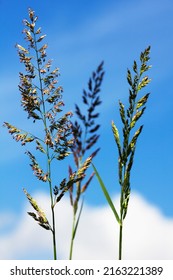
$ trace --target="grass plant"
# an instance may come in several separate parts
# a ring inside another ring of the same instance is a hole
[[[103,67],[103,63],[103,61],[93,73],[88,82],[88,89],[83,91],[82,99],[84,105],[81,110],[77,104],[75,106],[75,113],[78,120],[72,123],[72,128],[74,139],[72,150],[75,168],[79,169],[83,164],[85,157],[94,158],[100,149],[100,148],[95,149],[91,154],[88,154],[98,141],[99,137],[98,131],[100,126],[97,122],[98,116],[99,118],[99,113],[96,111],[101,102],[99,94],[104,75]],[[72,232],[71,237],[69,259],[72,259],[74,241],[76,234],[83,206],[83,199],[79,209],[79,205],[81,198],[84,194],[92,180],[94,176],[94,172],[89,175],[85,182],[83,182],[83,179],[77,182],[71,186],[69,190],[70,194],[70,199],[71,205],[73,209],[73,215]],[[69,177],[73,173],[72,168],[73,167],[69,166]],[[87,171],[85,169],[84,173]]]
[[[64,177],[60,183],[54,184],[53,176],[52,163],[56,161],[61,161],[69,155],[74,148],[74,126],[71,121],[72,113],[70,112],[63,114],[64,103],[62,99],[63,88],[58,85],[59,68],[52,69],[52,61],[47,59],[46,52],[48,45],[43,43],[46,35],[42,35],[40,27],[36,27],[38,18],[32,9],[28,9],[29,17],[23,21],[25,27],[23,31],[27,47],[16,44],[20,61],[25,66],[25,73],[19,73],[20,80],[19,89],[21,96],[21,103],[23,110],[27,112],[28,118],[32,120],[33,124],[39,121],[39,126],[38,135],[17,127],[7,122],[3,123],[10,133],[17,142],[21,142],[22,146],[32,142],[37,150],[43,157],[46,164],[46,170],[40,166],[38,160],[33,152],[27,150],[26,153],[29,157],[31,163],[30,165],[37,179],[48,185],[50,196],[50,204],[52,220],[53,221],[49,222],[43,210],[38,205],[35,199],[29,194],[25,188],[23,189],[26,196],[35,211],[27,213],[42,227],[52,233],[53,249],[53,259],[57,260],[57,254],[55,224],[55,206],[69,189],[71,190],[74,183],[79,183],[85,176],[85,172],[91,163],[92,157],[89,157],[78,166],[77,171],[70,172],[68,179]],[[77,211],[77,201],[74,206]]]
[[[99,115],[97,108],[101,104],[100,91],[104,75],[103,66],[103,61],[92,74],[89,80],[87,90],[83,90],[82,100],[84,105],[81,109],[76,103],[75,108],[76,119],[73,121],[72,116],[72,112],[63,113],[64,102],[63,101],[63,90],[62,86],[58,85],[59,69],[57,68],[52,69],[52,61],[47,58],[47,44],[43,43],[46,35],[42,35],[41,28],[37,26],[38,18],[32,9],[28,9],[28,18],[23,21],[25,27],[23,31],[26,43],[26,47],[16,44],[20,61],[24,65],[25,73],[19,72],[20,79],[19,88],[21,95],[21,106],[33,123],[39,123],[37,134],[15,126],[5,121],[4,125],[15,140],[24,146],[31,142],[36,151],[27,150],[26,153],[30,160],[30,165],[33,171],[35,177],[48,187],[50,196],[51,221],[48,221],[45,213],[40,207],[37,202],[28,192],[25,187],[23,190],[34,211],[27,213],[43,228],[51,232],[52,236],[53,250],[53,259],[57,260],[55,205],[60,202],[66,192],[69,192],[73,215],[69,257],[70,261],[73,256],[74,243],[83,207],[84,199],[84,194],[96,173],[97,177],[103,192],[110,207],[119,226],[119,248],[118,259],[122,260],[123,236],[123,226],[127,213],[131,190],[131,174],[137,142],[143,128],[143,124],[136,128],[137,124],[141,118],[145,111],[147,102],[149,97],[149,93],[139,96],[140,92],[149,84],[150,80],[145,73],[152,67],[148,64],[150,52],[150,46],[141,52],[139,65],[135,60],[132,71],[127,70],[127,80],[129,87],[129,93],[127,109],[120,100],[119,105],[120,118],[122,123],[122,130],[121,134],[112,120],[112,130],[117,148],[118,152],[118,176],[120,188],[120,212],[117,211],[109,193],[96,167],[93,164],[94,172],[87,174],[88,168],[101,148],[95,147],[99,138],[98,130],[100,126],[97,122]],[[63,178],[58,182],[54,183],[54,171],[52,164],[63,160],[71,154],[73,155],[73,164],[69,165],[67,178]],[[45,163],[44,168],[40,164],[40,158],[43,158],[42,164]]]
[[[134,161],[134,157],[136,149],[137,141],[143,129],[143,125],[140,125],[139,128],[135,129],[138,122],[141,118],[144,113],[149,96],[149,93],[147,93],[141,97],[139,95],[142,89],[143,89],[149,84],[150,80],[146,74],[147,71],[152,67],[148,65],[150,50],[150,45],[140,55],[140,67],[135,60],[133,66],[133,74],[128,68],[127,73],[127,81],[129,85],[129,92],[128,105],[126,109],[124,104],[119,100],[119,108],[120,116],[122,124],[122,135],[120,134],[118,128],[112,120],[112,129],[115,141],[118,151],[118,173],[120,189],[120,214],[116,209],[107,189],[99,173],[94,165],[93,166],[95,172],[107,201],[119,225],[119,250],[118,257],[120,261],[122,258],[122,246],[123,228],[123,224],[127,214],[129,201],[131,190],[130,182],[131,172]]]

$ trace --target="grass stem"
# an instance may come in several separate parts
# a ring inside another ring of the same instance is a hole
[[[76,216],[74,213],[73,217],[72,230],[71,236],[70,249],[69,260],[72,260],[73,249],[74,239],[75,235],[74,237],[75,227],[76,220]]]
[[[119,227],[119,260],[122,260],[122,240],[123,226],[123,220]]]

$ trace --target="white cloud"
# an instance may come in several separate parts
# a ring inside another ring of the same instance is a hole
[[[138,194],[133,194],[130,201],[129,210],[124,226],[124,232],[123,241],[124,245],[123,254],[124,259],[173,259],[173,245],[172,241],[173,231],[173,219],[169,219],[163,216],[157,208],[151,205]],[[74,246],[74,259],[116,259],[118,254],[118,226],[114,219],[113,215],[108,207],[93,207],[85,205],[79,226],[79,230],[77,234]],[[17,224],[16,228],[7,235],[0,237],[0,259],[34,259],[38,258],[45,259],[52,259],[52,248],[51,233],[43,229],[35,224],[31,217],[27,216],[26,211],[31,208],[28,204]],[[56,210],[57,235],[58,245],[57,243],[59,257],[66,260],[68,256],[71,228],[71,211],[68,199],[64,198],[62,203],[58,204]],[[46,195],[40,194],[36,196],[38,202],[46,212],[50,215],[49,208],[49,200]],[[115,198],[115,204],[118,205],[118,198]]]

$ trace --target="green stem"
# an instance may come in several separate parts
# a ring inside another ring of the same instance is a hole
[[[55,228],[55,217],[54,210],[53,206],[51,207],[52,213],[52,217],[53,231],[52,230],[53,238],[53,248],[54,256],[54,260],[57,260],[56,243],[56,239]]]
[[[51,175],[51,161],[49,151],[49,146],[50,145],[46,144],[47,166],[48,176],[49,187],[50,193],[51,206],[52,218],[52,225],[53,243],[53,248],[54,260],[58,259],[57,258],[56,246],[56,242],[55,223],[55,215],[54,210],[53,193]],[[47,129],[46,114],[45,100],[44,99],[43,88],[41,75],[39,62],[38,48],[37,50],[36,36],[34,31],[34,33],[35,49],[37,61],[38,76],[39,78],[40,88],[42,103],[42,107],[43,113],[41,113],[45,131],[45,133],[47,133]]]
[[[123,226],[123,189],[121,186],[121,190],[120,205],[120,220],[119,235],[119,260],[122,260],[122,242]]]
[[[69,260],[72,260],[73,248],[75,233],[74,235],[75,230],[76,216],[73,212],[73,216],[72,231],[71,236],[70,249]]]
[[[52,188],[51,177],[51,168],[50,164],[49,151],[47,146],[48,165],[48,169],[49,179],[49,186],[50,194],[51,204],[52,220],[52,226],[53,242],[53,246],[54,260],[57,260],[56,243],[56,239],[55,224],[55,216],[54,209],[53,194]]]
[[[122,240],[123,226],[123,222],[121,219],[121,223],[119,229],[119,260],[122,260]]]
[[[73,205],[73,216],[72,231],[71,236],[70,249],[69,260],[72,260],[73,248],[75,236],[75,232],[77,228],[76,227],[76,215],[78,207],[78,204],[80,196],[80,182],[78,182],[76,183],[77,189],[77,193],[75,201]]]
[[[77,217],[77,207],[76,209],[74,204],[73,207],[73,218],[72,229],[71,240],[70,249],[69,260],[72,260],[73,249],[74,241],[76,234],[80,219],[83,207],[84,202],[84,198],[80,207],[80,209]]]

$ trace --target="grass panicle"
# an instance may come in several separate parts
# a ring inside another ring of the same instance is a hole
[[[34,141],[36,150],[42,154],[45,158],[46,163],[46,170],[43,169],[38,162],[35,155],[30,151],[25,151],[31,161],[30,165],[36,178],[44,183],[48,184],[50,195],[50,204],[52,216],[52,226],[48,221],[43,211],[38,206],[36,202],[24,188],[24,192],[36,213],[29,212],[28,214],[34,218],[39,224],[41,226],[47,230],[51,230],[53,239],[53,245],[54,259],[57,259],[56,237],[55,228],[55,214],[54,210],[55,206],[69,189],[73,183],[83,179],[82,172],[78,174],[75,172],[70,175],[69,179],[65,180],[64,179],[57,185],[53,185],[52,174],[52,162],[57,160],[59,161],[64,159],[70,154],[73,143],[72,127],[71,120],[72,113],[68,112],[64,114],[62,113],[64,105],[62,98],[63,88],[58,85],[59,70],[58,68],[52,69],[52,61],[47,59],[47,54],[46,52],[48,45],[43,43],[46,35],[42,35],[40,27],[37,27],[37,22],[38,18],[33,10],[28,9],[29,19],[25,19],[23,22],[25,27],[23,31],[27,45],[26,47],[16,44],[20,61],[24,65],[25,73],[19,73],[20,80],[19,89],[21,96],[21,105],[24,111],[26,111],[28,118],[34,122],[39,122],[40,131],[38,131],[38,135],[31,133],[5,122],[4,125],[16,141],[20,141],[23,146]]]
[[[74,166],[78,169],[78,173],[82,172],[85,176],[90,163],[97,154],[100,148],[97,148],[91,152],[88,152],[94,147],[97,142],[99,138],[98,130],[100,126],[97,122],[99,115],[97,108],[101,103],[100,96],[101,85],[103,80],[104,75],[103,66],[103,61],[101,64],[97,67],[96,71],[92,73],[88,83],[88,90],[83,89],[82,101],[83,99],[84,108],[80,109],[80,108],[76,103],[75,108],[75,112],[77,117],[76,121],[72,123],[72,129],[74,138],[74,142],[72,146],[72,150],[74,162]],[[81,180],[72,185],[69,190],[70,194],[70,200],[73,210],[73,217],[72,230],[70,250],[69,259],[72,259],[74,241],[76,234],[83,206],[83,199],[78,212],[80,199],[87,189],[92,180],[94,176],[94,171],[86,179],[86,181]],[[69,176],[71,176],[73,167],[69,166]]]
[[[149,84],[150,80],[146,74],[147,71],[152,67],[148,65],[150,50],[150,46],[141,52],[140,59],[140,64],[139,68],[136,61],[134,61],[133,68],[133,74],[128,68],[127,73],[127,81],[129,85],[129,92],[128,105],[126,109],[124,104],[119,100],[119,109],[120,117],[122,124],[122,140],[119,131],[117,127],[112,120],[112,130],[116,144],[118,152],[118,171],[119,183],[121,188],[120,199],[120,213],[117,212],[112,201],[107,189],[102,180],[95,166],[93,165],[96,175],[99,181],[101,187],[109,205],[113,212],[118,223],[120,228],[119,237],[119,259],[122,259],[122,245],[123,223],[125,218],[126,218],[131,190],[130,181],[132,167],[134,162],[134,158],[137,142],[143,128],[143,125],[140,125],[137,129],[136,127],[138,122],[141,118],[145,111],[147,102],[149,97],[149,93],[147,93],[141,97],[139,95],[140,91],[146,87]]]

